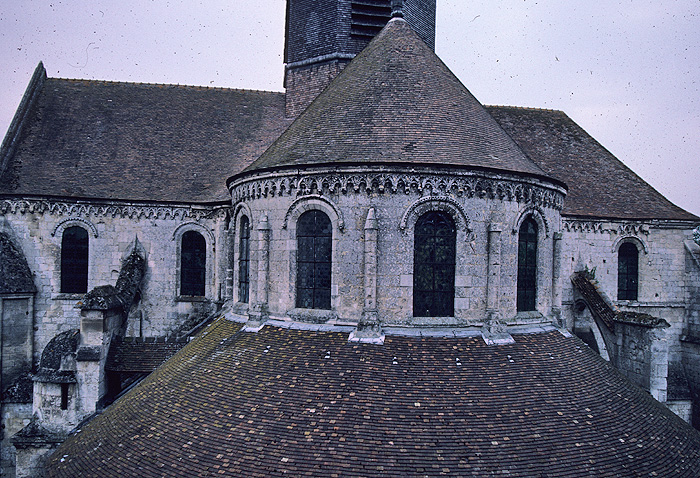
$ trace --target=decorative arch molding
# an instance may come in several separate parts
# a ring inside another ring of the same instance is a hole
[[[612,248],[610,252],[617,253],[620,247],[624,243],[629,242],[634,244],[637,248],[639,250],[643,251],[645,255],[649,255],[649,249],[645,241],[640,238],[636,236],[630,235],[625,235],[617,238],[613,243]]]
[[[232,222],[233,226],[231,230],[232,235],[236,237],[237,228],[243,215],[247,216],[249,221],[252,226],[253,222],[253,217],[252,212],[250,208],[245,202],[240,202],[235,205],[233,209]]]
[[[196,222],[191,221],[182,224],[177,227],[174,232],[172,238],[173,241],[177,240],[182,237],[183,234],[188,231],[195,231],[201,233],[206,237],[208,242],[211,246],[213,248],[215,244],[215,238],[212,232],[208,229],[202,225]]]
[[[295,199],[286,212],[282,228],[287,230],[290,221],[295,223],[301,214],[309,210],[317,209],[327,213],[337,227],[339,231],[343,232],[345,227],[344,222],[344,218],[342,212],[335,203],[324,197],[319,195],[308,195]]]
[[[414,227],[419,217],[430,211],[442,211],[447,213],[453,218],[458,229],[468,234],[471,232],[469,219],[463,208],[458,202],[451,198],[446,196],[429,196],[418,199],[410,205],[402,217],[398,228],[403,231],[410,227]]]
[[[71,217],[66,219],[59,222],[54,228],[51,234],[52,237],[55,237],[60,231],[61,235],[63,231],[69,227],[73,226],[77,226],[82,227],[90,231],[95,239],[98,237],[98,232],[96,226],[91,222],[85,219],[76,217]]]
[[[532,217],[538,225],[538,226],[545,234],[545,238],[549,237],[551,232],[549,222],[541,208],[537,206],[529,206],[522,210],[518,215],[513,224],[512,233],[517,235],[523,222],[529,217]]]

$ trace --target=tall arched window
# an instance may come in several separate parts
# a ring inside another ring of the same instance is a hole
[[[77,226],[65,228],[62,236],[61,253],[61,293],[87,293],[88,271],[88,234],[86,230]]]
[[[432,211],[421,216],[415,225],[414,245],[413,304],[413,315],[417,317],[450,317],[454,315],[456,240],[456,225],[450,216],[442,212]]]
[[[637,300],[638,296],[638,260],[639,252],[634,243],[626,242],[620,245],[618,252],[618,300]]]
[[[517,296],[517,311],[531,311],[536,310],[536,289],[537,267],[537,244],[538,228],[536,223],[532,218],[528,218],[522,224],[519,231],[518,248]]]
[[[240,222],[239,249],[239,257],[238,266],[239,270],[238,295],[239,302],[248,303],[249,301],[249,277],[250,251],[249,247],[250,241],[250,232],[249,221],[246,216],[242,216]]]
[[[183,234],[181,239],[180,286],[180,295],[185,296],[205,296],[206,261],[206,242],[203,236],[197,232],[193,231],[188,231]]]
[[[299,217],[297,224],[297,269],[296,292],[296,307],[312,309],[331,309],[331,263],[332,241],[332,224],[327,215],[318,210],[312,210],[304,213]]]

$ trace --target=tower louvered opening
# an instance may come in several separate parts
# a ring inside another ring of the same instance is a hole
[[[368,38],[371,38],[378,34],[391,18],[391,7],[390,0],[355,0],[351,2],[352,11],[351,16],[351,33],[356,36]]]

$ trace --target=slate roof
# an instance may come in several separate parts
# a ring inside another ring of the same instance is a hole
[[[312,103],[280,137],[246,171],[265,170],[287,167],[295,168],[312,165],[367,164],[400,164],[434,166],[455,166],[514,172],[546,177],[545,173],[527,157],[437,56],[418,36],[403,19],[394,18]]]
[[[608,151],[563,112],[550,110],[501,106],[486,106],[489,112],[532,160],[549,175],[567,184],[568,190],[562,215],[618,219],[658,219],[699,221],[698,217],[673,204]]]
[[[273,476],[397,476],[620,477],[655,476],[697,477],[700,469],[700,434],[625,378],[579,340],[555,331],[515,335],[513,345],[487,346],[481,337],[457,338],[387,336],[384,345],[349,343],[347,333],[287,329],[268,325],[257,333],[242,332],[241,325],[220,318],[154,373],[62,444],[47,462],[49,477],[98,476],[183,477],[206,476],[268,477]]]
[[[111,343],[105,367],[109,371],[127,372],[150,373],[184,347],[185,342],[152,338],[128,338],[116,337]]]
[[[291,121],[284,119],[284,97],[283,93],[213,88],[46,78],[41,85],[35,103],[21,122],[20,133],[4,173],[0,171],[0,194],[59,197],[203,203],[231,200],[224,181],[232,172],[240,170],[261,154]],[[42,66],[35,75],[46,75]]]
[[[32,274],[25,257],[21,250],[14,245],[6,233],[0,233],[0,294],[16,294],[25,293],[27,294],[36,292],[36,287],[34,283]]]

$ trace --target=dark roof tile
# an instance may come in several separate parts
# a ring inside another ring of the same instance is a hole
[[[563,215],[617,219],[655,219],[699,221],[698,217],[673,204],[638,176],[602,146],[564,113],[560,111],[502,106],[486,106],[487,110],[533,161],[548,174],[566,184],[569,188],[563,211]]]
[[[545,173],[527,157],[437,56],[402,19],[393,19],[314,101],[264,154],[249,167],[247,171],[284,167],[302,167],[307,165],[370,164],[398,163],[416,165],[465,167],[516,172],[546,177]]]
[[[289,476],[500,476],[521,477],[544,476],[696,476],[700,465],[700,434],[628,380],[576,338],[566,338],[557,331],[515,336],[515,345],[487,346],[481,338],[443,338],[387,336],[383,346],[349,343],[346,333],[302,331],[266,326],[258,334],[241,332],[241,325],[220,318],[170,360],[57,449],[48,464],[48,477],[81,476],[88,472],[102,476]]]
[[[229,89],[58,79],[45,79],[35,105],[24,122],[16,148],[0,181],[0,194],[39,196],[202,203],[228,200],[225,178],[243,168],[262,153],[291,121],[284,119],[284,95],[280,93]]]

